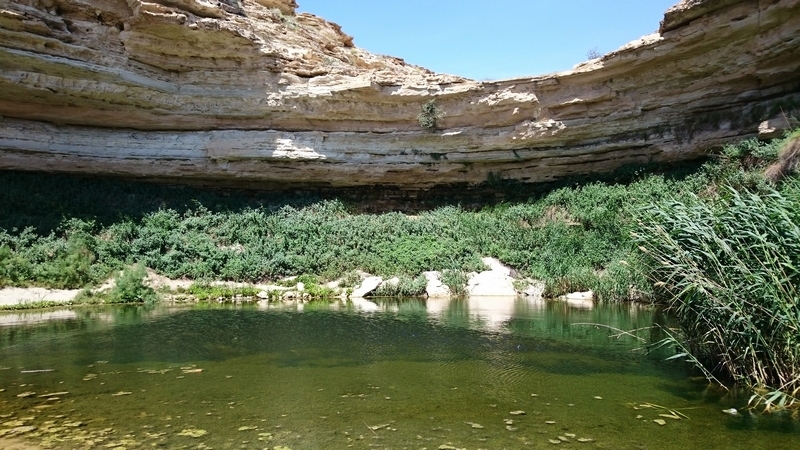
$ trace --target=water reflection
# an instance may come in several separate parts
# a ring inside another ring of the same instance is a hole
[[[664,319],[657,310],[623,305],[581,309],[562,303],[503,297],[448,300],[376,300],[367,308],[354,304],[196,305],[182,308],[129,306],[64,310],[48,315],[4,314],[0,337],[0,413],[9,420],[28,416],[30,425],[50,430],[40,436],[71,440],[72,429],[54,423],[62,416],[85,423],[81,430],[96,440],[103,430],[116,437],[97,441],[95,447],[163,448],[343,448],[499,448],[550,447],[548,440],[571,434],[594,439],[603,448],[715,448],[719,442],[727,448],[752,448],[767,441],[771,449],[786,447],[799,430],[777,419],[733,419],[719,412],[725,407],[741,407],[744,400],[724,397],[689,379],[684,368],[635,353],[642,343],[613,330],[645,329]],[[657,426],[658,412],[634,409],[645,402],[683,409],[692,419]],[[180,435],[183,429],[202,429],[208,432],[199,439]],[[50,400],[39,395],[65,391],[62,399]],[[646,341],[659,338],[648,331],[640,334]],[[35,397],[19,397],[27,392],[37,392]],[[508,415],[522,409],[526,415]],[[388,424],[380,429],[365,428]]]
[[[300,304],[290,303],[241,306],[203,304],[177,307],[130,305],[115,307],[94,307],[26,312],[8,312],[0,314],[0,345],[7,346],[35,338],[39,335],[51,337],[60,333],[73,333],[80,330],[89,333],[127,325],[143,325],[158,320],[171,321],[170,317],[188,312],[198,315],[205,311],[210,312],[212,317],[219,311],[242,312],[259,310],[272,312],[313,314],[320,312],[340,312],[344,314],[366,315],[381,314],[375,317],[393,317],[405,320],[423,321],[431,324],[490,333],[507,333],[584,341],[595,341],[600,345],[608,345],[608,336],[616,334],[613,330],[648,329],[654,322],[664,322],[663,315],[651,308],[632,305],[616,305],[590,309],[576,308],[565,302],[551,302],[521,297],[475,297],[458,299],[390,299],[360,300],[345,304],[337,303],[322,303]],[[184,339],[193,337],[206,324],[180,325],[177,331]],[[234,343],[242,337],[235,328],[226,328],[220,338]],[[661,336],[641,333],[648,341]],[[632,343],[636,341],[620,336],[619,341]],[[168,342],[170,337],[158,337]],[[591,324],[603,324],[602,328]],[[253,317],[247,313],[242,317]]]
[[[7,326],[16,326],[26,324],[33,324],[51,321],[69,320],[77,318],[78,314],[72,310],[64,309],[51,311],[47,310],[43,311],[31,311],[7,313],[0,315],[0,327]]]

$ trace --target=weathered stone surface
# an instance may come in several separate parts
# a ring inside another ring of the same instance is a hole
[[[440,272],[436,271],[428,271],[423,273],[427,281],[425,292],[428,298],[439,299],[451,298],[451,293],[450,289],[447,285],[443,284],[440,278]]]
[[[532,300],[542,300],[545,289],[545,284],[542,282],[533,280],[520,294]]]
[[[567,176],[610,171],[628,164],[680,161],[695,157],[712,147],[745,136],[755,136],[762,121],[797,111],[800,100],[800,0],[685,0],[666,12],[660,31],[563,73],[483,83],[431,72],[390,57],[374,55],[357,48],[339,26],[309,14],[294,15],[294,0],[5,0],[0,5],[0,169],[105,174],[179,181],[209,181],[250,186],[285,185],[331,187],[390,185],[419,190],[446,184],[477,184],[501,178],[530,182],[550,181]],[[423,103],[433,97],[445,114],[436,133],[420,129],[416,118]]]
[[[56,302],[67,303],[73,301],[82,290],[77,289],[67,290],[48,289],[35,287],[25,288],[5,287],[0,290],[0,305],[6,306],[29,303],[42,302]]]
[[[514,279],[511,276],[511,270],[496,259],[492,258],[482,258],[482,260],[489,270],[483,271],[471,277],[468,282],[467,290],[470,297],[489,296],[497,297],[506,296],[518,296],[513,284]]]
[[[358,287],[355,288],[351,295],[351,299],[359,299],[364,297],[376,290],[380,286],[383,281],[381,277],[374,276],[370,276],[365,278]]]
[[[791,124],[788,116],[782,114],[771,119],[762,122],[758,128],[758,137],[761,139],[771,139],[779,137],[783,134],[784,131],[791,128]]]

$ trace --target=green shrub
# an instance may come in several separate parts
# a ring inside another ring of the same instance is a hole
[[[424,129],[431,131],[437,130],[438,122],[444,115],[443,111],[437,107],[435,99],[430,99],[422,105],[421,112],[418,116],[419,125]]]
[[[29,278],[29,274],[31,270],[29,262],[11,250],[10,246],[4,245],[0,247],[0,288],[7,286],[15,286],[23,283]]]
[[[547,298],[555,298],[569,293],[586,291],[597,285],[598,281],[598,275],[590,268],[577,266],[579,267],[565,267],[565,272],[561,274],[544,277],[544,287],[543,296]]]
[[[95,280],[93,273],[92,266],[95,261],[95,256],[84,243],[71,239],[67,242],[67,248],[57,256],[51,264],[44,266],[46,272],[42,274],[43,278],[51,280],[51,286],[61,289],[72,288],[80,288],[85,286]]]
[[[291,288],[297,287],[299,283],[303,283],[303,290],[300,295],[304,295],[308,299],[313,301],[328,300],[335,298],[337,296],[337,292],[335,289],[325,286],[320,276],[308,274],[304,274],[299,276],[275,282],[276,285]]]
[[[450,292],[453,296],[464,296],[468,293],[467,290],[469,278],[467,271],[456,269],[447,269],[441,272],[440,281],[449,288]]]
[[[305,286],[304,293],[308,295],[308,299],[312,301],[328,301],[337,298],[337,292],[333,289],[323,285],[311,284]]]
[[[424,275],[420,275],[413,278],[406,276],[401,276],[396,284],[383,282],[374,292],[373,297],[414,297],[424,295],[427,285],[427,280]]]
[[[362,276],[356,271],[350,271],[346,273],[341,277],[340,287],[347,288],[353,288],[359,285],[362,281]]]
[[[150,287],[144,284],[144,280],[147,274],[144,265],[138,264],[122,271],[115,279],[115,287],[108,293],[109,303],[154,303],[158,299],[155,291]]]
[[[307,274],[303,274],[298,276],[287,279],[275,281],[274,284],[280,286],[294,288],[298,283],[302,283],[306,286],[317,285],[321,283],[321,278],[316,275]]]

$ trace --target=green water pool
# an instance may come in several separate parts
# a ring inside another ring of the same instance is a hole
[[[787,415],[723,414],[723,409],[744,407],[748,398],[722,392],[696,377],[682,364],[664,361],[664,354],[644,354],[640,340],[617,335],[610,327],[627,330],[644,329],[666,320],[656,310],[619,306],[576,309],[560,303],[545,303],[509,298],[486,298],[469,300],[392,302],[368,308],[340,305],[225,306],[85,308],[0,315],[0,437],[20,439],[43,448],[340,449],[503,449],[542,448],[707,449],[800,448],[800,426]],[[646,342],[661,338],[657,332],[638,332]]]

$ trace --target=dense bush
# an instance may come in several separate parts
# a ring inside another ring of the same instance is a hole
[[[735,185],[717,185],[715,195],[670,197],[641,210],[639,223],[634,238],[643,251],[645,270],[659,289],[657,297],[680,323],[682,332],[681,344],[693,361],[703,366],[706,373],[720,372],[750,386],[771,388],[773,395],[758,398],[768,403],[791,402],[800,392],[800,181],[796,178],[785,179],[779,190],[762,183],[759,172],[751,172],[749,189],[741,184],[741,173],[728,177]],[[750,141],[745,143],[748,150],[767,146]],[[774,152],[755,166],[761,167],[778,154]]]
[[[156,292],[150,287],[144,284],[144,280],[146,276],[146,270],[143,265],[138,264],[124,270],[115,277],[115,283],[108,295],[108,301],[111,303],[154,303],[157,299]]]
[[[603,301],[650,298],[653,289],[642,271],[641,257],[630,237],[641,209],[668,199],[680,201],[694,195],[712,198],[725,194],[714,187],[727,183],[761,192],[770,187],[757,170],[777,154],[777,145],[749,141],[727,148],[719,160],[688,176],[673,177],[661,175],[640,176],[628,184],[594,183],[561,188],[524,202],[489,206],[475,212],[455,205],[443,206],[413,216],[397,213],[367,214],[353,213],[342,201],[295,198],[290,200],[124,182],[1,172],[0,213],[0,285],[34,285],[77,288],[100,283],[116,271],[137,262],[173,278],[251,282],[273,280],[297,274],[316,274],[324,281],[358,270],[388,277],[398,275],[415,279],[422,271],[450,269],[456,273],[482,270],[481,256],[494,256],[526,276],[544,281],[548,297],[572,291],[593,289]]]
[[[449,288],[451,295],[459,297],[465,296],[468,292],[467,290],[469,278],[466,271],[459,269],[447,269],[443,271],[442,270],[440,279],[442,283]]]
[[[462,272],[482,271],[481,256],[495,256],[523,274],[546,281],[549,295],[558,295],[570,290],[596,289],[607,300],[627,298],[630,292],[646,293],[647,285],[631,287],[639,282],[621,262],[636,259],[627,232],[631,225],[630,208],[662,198],[666,192],[688,191],[689,181],[655,176],[627,185],[594,184],[558,190],[528,203],[504,204],[472,212],[456,206],[443,206],[413,217],[398,213],[358,214],[349,212],[345,204],[335,200],[286,205],[275,203],[247,204],[234,207],[217,205],[219,198],[179,201],[167,195],[169,188],[155,194],[163,199],[161,206],[150,205],[149,210],[124,209],[116,218],[108,216],[109,209],[96,209],[96,203],[116,200],[101,196],[97,188],[89,187],[75,201],[92,205],[88,213],[76,214],[52,231],[41,231],[33,226],[54,221],[42,208],[43,217],[20,231],[11,228],[0,229],[0,285],[36,285],[77,288],[101,282],[113,272],[138,261],[168,277],[204,280],[263,281],[306,273],[317,274],[327,281],[358,269],[378,275],[416,278],[422,271],[450,269]],[[146,205],[154,187],[145,184],[139,194],[131,186],[127,195],[132,207],[138,195]],[[37,189],[36,177],[26,183],[8,184],[19,192]],[[94,202],[82,197],[94,197]]]
[[[184,292],[201,301],[219,300],[220,299],[228,300],[236,298],[238,296],[251,298],[256,296],[260,290],[252,286],[236,287],[212,284],[205,282],[195,282]]]
[[[385,282],[378,287],[372,294],[374,297],[414,297],[424,295],[427,284],[427,280],[424,275],[420,275],[413,278],[406,276],[398,277],[397,283]]]
[[[663,289],[666,305],[679,321],[686,336],[686,347],[700,361],[716,365],[739,380],[789,391],[800,389],[800,259],[800,183],[796,179],[788,182],[784,192],[772,191],[763,196],[734,190],[717,202],[707,202],[695,197],[689,201],[667,201],[649,208],[644,215],[637,238],[649,258],[653,280]]]

